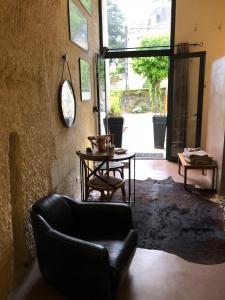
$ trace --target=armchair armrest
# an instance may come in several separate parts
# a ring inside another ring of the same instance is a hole
[[[129,258],[129,261],[131,261],[135,253],[137,244],[137,233],[135,230],[131,230],[127,236],[125,240],[124,245],[116,262],[115,268],[118,269],[122,269],[122,267],[120,266],[124,265],[128,258]]]
[[[131,207],[125,204],[119,203],[78,203],[72,200],[73,199],[68,199],[69,205],[70,205],[74,215],[75,223],[78,232],[82,232],[88,235],[95,233],[105,234],[109,237],[109,234],[118,234],[122,236],[120,237],[125,237],[133,227]]]

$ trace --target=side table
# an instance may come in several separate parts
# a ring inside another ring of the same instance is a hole
[[[181,174],[181,165],[183,166],[184,170],[184,188],[187,189],[187,170],[190,169],[198,169],[202,170],[202,174],[204,175],[204,171],[210,169],[213,171],[212,178],[212,184],[211,189],[214,190],[215,181],[215,177],[217,168],[217,163],[214,161],[213,160],[211,164],[203,165],[197,164],[199,165],[193,165],[185,161],[183,154],[184,153],[178,153],[178,174]]]

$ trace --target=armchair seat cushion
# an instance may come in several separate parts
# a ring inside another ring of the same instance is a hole
[[[111,190],[116,189],[121,187],[125,184],[125,180],[122,179],[117,177],[107,176],[103,175],[102,177],[101,175],[99,179],[98,177],[95,177],[89,180],[89,186],[93,188],[93,189],[104,190]],[[100,179],[101,178],[102,178],[102,180]]]
[[[95,244],[100,245],[107,249],[109,254],[110,265],[119,270],[121,270],[124,266],[129,260],[130,254],[135,250],[137,241],[137,235],[136,233],[133,229],[129,234],[127,238],[123,240],[115,239],[114,240],[108,239],[89,239],[88,241]]]

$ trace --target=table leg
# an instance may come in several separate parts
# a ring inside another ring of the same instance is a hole
[[[182,174],[180,172],[181,166],[181,162],[179,156],[178,159],[178,174]]]
[[[131,203],[131,173],[130,166],[131,168],[130,161],[132,159],[129,158],[128,162],[129,160],[128,167],[129,171],[128,184],[128,196],[129,206]]]
[[[133,198],[134,204],[136,200],[135,197],[135,187],[136,189],[135,185],[135,181],[136,173],[135,174],[136,170],[135,171],[136,167],[136,160],[135,155],[133,159],[134,159],[134,176],[133,181],[134,179],[134,187],[133,191],[134,195],[133,193]]]
[[[187,169],[184,165],[184,188],[187,189]]]
[[[214,168],[213,167],[212,181],[212,191],[214,189],[215,177],[215,173],[216,169]]]
[[[83,178],[83,164],[81,160],[80,161],[80,180],[81,194],[81,201],[84,201],[84,188],[83,183],[84,185]]]

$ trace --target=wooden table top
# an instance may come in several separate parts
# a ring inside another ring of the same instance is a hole
[[[92,150],[92,152],[88,152],[87,154],[86,150],[84,151],[78,151],[76,152],[78,156],[83,157],[83,159],[98,161],[110,160],[111,161],[120,161],[129,159],[135,157],[135,153],[133,152],[129,152],[121,154],[115,154],[112,156],[110,156],[107,152],[103,152]]]

